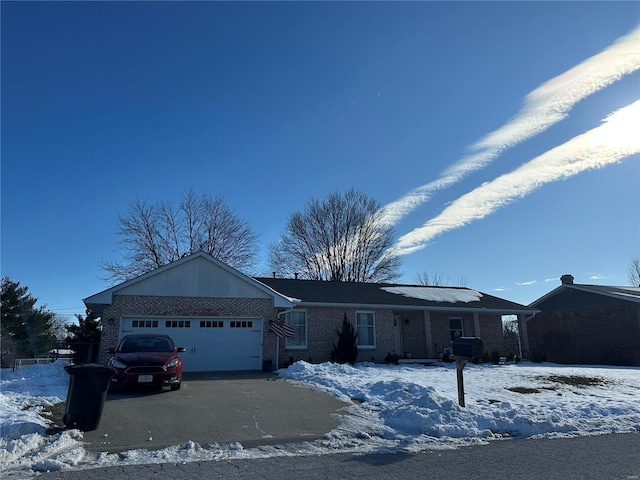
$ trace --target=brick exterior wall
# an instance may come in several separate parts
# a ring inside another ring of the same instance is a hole
[[[483,341],[484,345],[484,349],[490,351],[496,349],[502,354],[506,354],[504,343],[504,338],[502,321],[502,317],[498,315],[480,315],[480,337]]]
[[[478,314],[478,323],[480,327],[480,331],[476,332],[476,323],[473,313],[443,312],[430,312],[432,332],[432,338],[431,355],[439,358],[444,352],[444,348],[451,348],[452,344],[449,322],[450,318],[463,318],[463,336],[478,336],[483,342],[485,350],[497,349],[504,354],[504,340],[501,315],[493,314]]]
[[[117,346],[121,318],[133,316],[172,317],[216,317],[254,317],[263,319],[263,361],[270,360],[275,363],[277,357],[281,367],[292,361],[302,360],[314,363],[330,361],[333,345],[337,340],[345,313],[355,327],[356,311],[374,311],[376,342],[375,348],[359,348],[358,361],[383,362],[388,354],[395,351],[395,342],[393,320],[394,313],[400,314],[404,352],[398,352],[402,357],[406,351],[411,353],[412,358],[427,358],[440,357],[445,349],[451,346],[449,317],[462,317],[465,336],[476,336],[474,317],[472,313],[408,311],[395,312],[390,309],[365,309],[330,307],[305,307],[307,314],[307,348],[287,348],[285,340],[280,340],[280,352],[276,355],[277,336],[269,330],[269,322],[277,319],[278,312],[271,299],[142,296],[114,295],[110,306],[104,309],[103,317],[103,328],[98,362],[106,363],[109,356],[106,349]],[[486,347],[502,349],[502,326],[500,315],[479,315],[480,335]],[[425,316],[430,317],[431,332],[425,331]],[[427,346],[427,338],[431,338],[432,344]]]
[[[209,316],[236,317],[241,316],[262,318],[264,323],[263,342],[263,360],[275,356],[276,344],[275,335],[268,330],[269,321],[276,319],[277,311],[273,306],[273,301],[268,299],[190,297],[133,296],[114,295],[110,306],[105,309],[102,316],[103,324],[99,357],[99,362],[106,363],[109,356],[106,350],[117,345],[121,318],[129,316],[156,316],[160,317],[191,316]]]
[[[103,328],[98,362],[106,363],[109,357],[106,349],[117,346],[121,317],[138,316],[170,317],[183,316],[215,316],[230,317],[241,316],[262,318],[264,326],[263,335],[263,360],[272,360],[275,364],[277,337],[268,329],[269,321],[277,319],[278,310],[273,307],[272,299],[257,299],[189,297],[131,296],[113,295],[112,304],[103,311]],[[355,311],[374,311],[377,348],[360,350],[358,360],[381,362],[394,347],[393,314],[391,310],[375,310],[313,307],[307,309],[307,348],[287,348],[285,340],[280,340],[279,366],[283,366],[291,359],[295,361],[302,360],[318,363],[330,360],[334,342],[337,342],[337,331],[341,328],[344,315],[355,325]]]
[[[527,326],[530,354],[545,354],[548,361],[559,363],[592,364],[640,365],[640,306],[629,302],[625,305],[611,307],[549,313],[541,313],[529,321]]]
[[[376,348],[360,348],[357,361],[365,361],[382,362],[388,353],[394,350],[393,310],[317,307],[310,307],[305,309],[307,313],[307,348],[281,348],[280,359],[281,365],[291,360],[295,361],[302,360],[312,363],[318,363],[330,361],[334,343],[338,341],[338,332],[341,328],[345,313],[355,329],[355,321],[356,313],[361,311],[374,312],[376,341]],[[281,340],[281,345],[285,343]]]

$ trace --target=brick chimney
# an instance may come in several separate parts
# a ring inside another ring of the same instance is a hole
[[[574,283],[574,278],[573,276],[569,274],[564,274],[566,275],[562,275],[560,279],[562,284],[573,285]]]

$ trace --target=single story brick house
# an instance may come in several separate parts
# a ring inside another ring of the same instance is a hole
[[[322,362],[330,360],[333,346],[345,315],[353,324],[358,335],[359,351],[358,360],[382,362],[389,353],[412,358],[439,358],[451,345],[453,336],[476,336],[482,339],[486,349],[503,349],[502,315],[531,316],[531,308],[467,288],[418,286],[386,284],[337,282],[274,278],[251,278],[203,252],[198,252],[84,299],[85,305],[101,317],[103,327],[99,361],[107,362],[107,348],[114,347],[122,336],[129,333],[166,333],[187,350],[181,355],[185,371],[261,370],[267,362],[278,367],[291,360]],[[285,322],[296,329],[295,337],[280,338],[270,328],[271,322]]]
[[[578,364],[640,365],[640,288],[636,287],[575,284],[573,275],[562,275],[560,286],[529,305],[541,312],[528,321],[526,325],[530,355],[540,357],[552,362]]]

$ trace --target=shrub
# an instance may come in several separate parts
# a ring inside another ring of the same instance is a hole
[[[500,362],[500,353],[498,349],[493,349],[490,351],[485,349],[481,357],[474,357],[471,362],[475,364],[486,363],[491,363],[497,366]]]
[[[397,365],[399,362],[399,355],[390,353],[387,353],[387,354],[384,360],[384,363],[389,364],[393,364]]]
[[[333,350],[331,354],[332,361],[343,364],[348,363],[353,365],[356,361],[358,355],[357,340],[357,336],[352,324],[349,322],[345,312],[341,330],[338,331],[338,341],[337,346],[334,342]]]
[[[493,365],[499,365],[500,363],[500,354],[499,350],[495,349],[492,349],[490,353],[490,360]]]

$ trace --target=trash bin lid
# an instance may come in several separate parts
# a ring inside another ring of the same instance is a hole
[[[92,363],[94,364],[74,364],[65,366],[64,368],[67,373],[71,375],[80,375],[107,374],[111,375],[115,373],[115,369],[113,367],[99,364]]]

